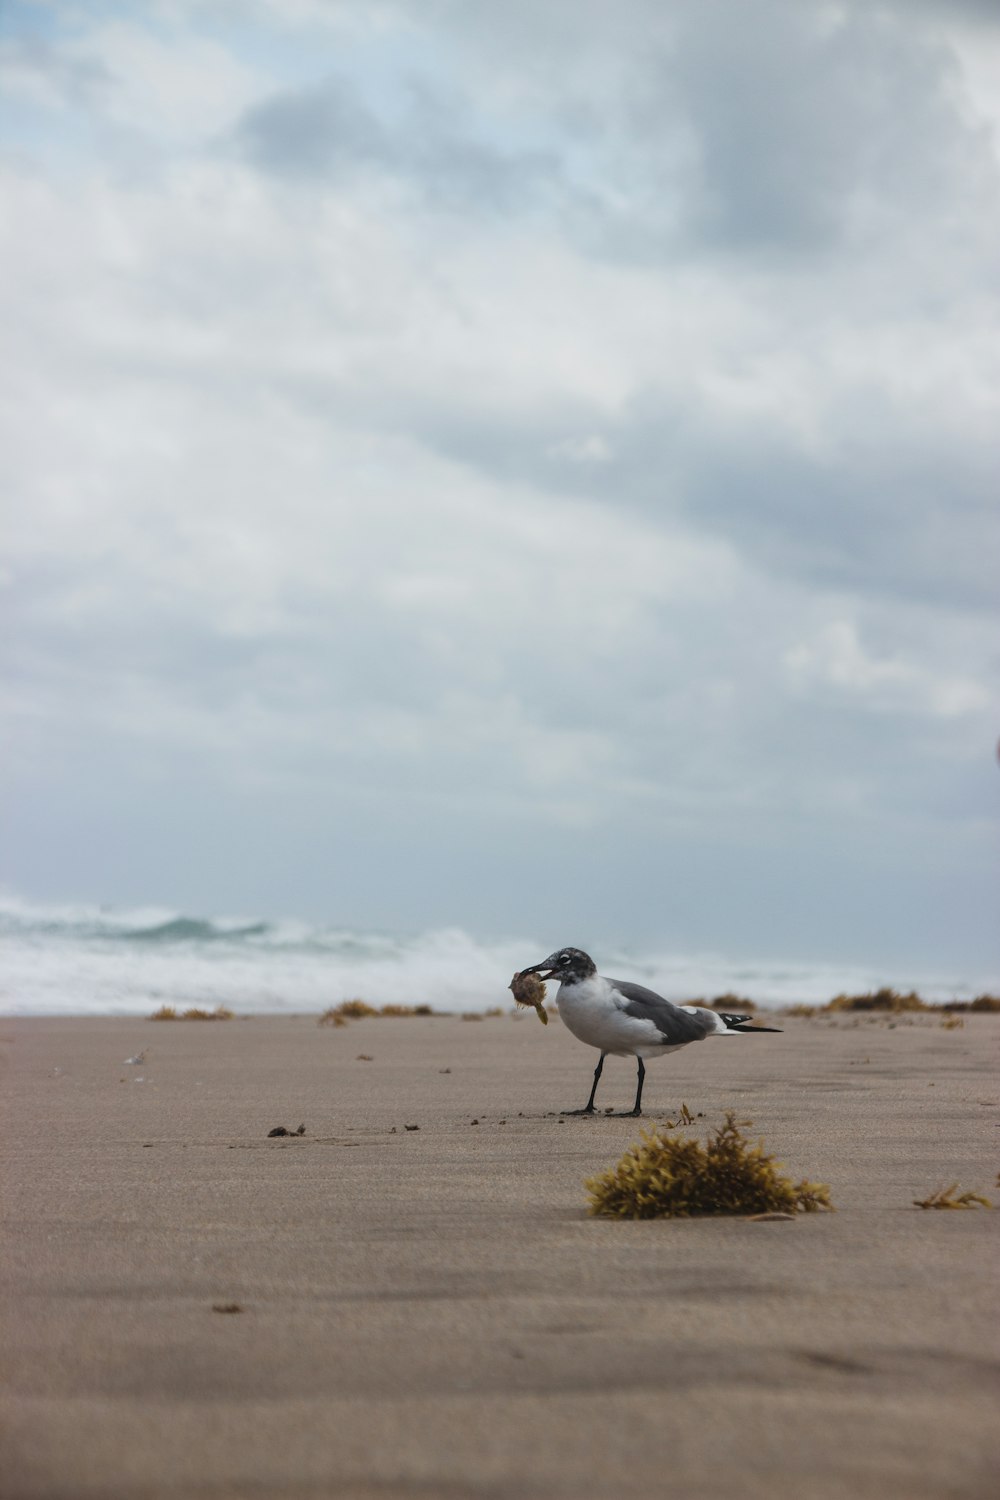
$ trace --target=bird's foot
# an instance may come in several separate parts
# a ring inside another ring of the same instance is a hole
[[[629,1111],[614,1112],[612,1117],[617,1118],[633,1118],[642,1117],[642,1109],[633,1109]]]
[[[595,1112],[593,1105],[579,1109],[573,1110],[564,1110],[559,1113],[563,1116],[579,1117],[586,1116],[592,1116]]]

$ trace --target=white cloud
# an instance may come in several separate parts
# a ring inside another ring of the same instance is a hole
[[[824,684],[867,701],[879,712],[910,711],[948,718],[978,713],[989,706],[990,697],[982,682],[958,675],[941,675],[899,655],[878,657],[865,650],[853,621],[837,620],[828,624],[812,642],[798,644],[787,651],[784,658],[791,680],[797,685]]]
[[[565,458],[574,463],[585,464],[599,464],[609,462],[613,456],[613,449],[601,434],[590,434],[585,436],[567,438],[551,445],[546,451],[554,458]]]

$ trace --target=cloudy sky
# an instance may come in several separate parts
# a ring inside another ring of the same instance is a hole
[[[753,955],[932,963],[961,973],[996,961],[1000,349],[1000,10],[994,0],[614,0],[147,0],[5,0],[0,47],[2,237],[6,810],[0,880],[25,896],[304,916],[393,930],[454,923],[486,936],[518,932],[547,943],[621,941]]]

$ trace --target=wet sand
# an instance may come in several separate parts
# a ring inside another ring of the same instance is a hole
[[[910,1201],[954,1180],[992,1196],[1000,1159],[999,1017],[971,1017],[951,1031],[931,1016],[906,1022],[787,1019],[785,1035],[698,1045],[648,1067],[647,1123],[687,1102],[702,1132],[733,1107],[794,1174],[829,1182],[838,1212],[779,1223],[715,1220],[626,1223],[588,1219],[582,1178],[611,1165],[638,1132],[632,1119],[561,1120],[553,1112],[585,1102],[596,1055],[529,1012],[519,1018],[368,1020],[329,1030],[307,1017],[213,1023],[39,1019],[0,1023],[4,1064],[4,1388],[0,1491],[11,1500],[151,1500],[158,1496],[259,1500],[458,1500],[624,1500],[633,1497],[984,1497],[995,1492],[1000,1466],[997,1211],[923,1212]],[[609,1059],[597,1104],[631,1106],[634,1064]],[[303,1124],[305,1136],[268,1138],[270,1128]]]

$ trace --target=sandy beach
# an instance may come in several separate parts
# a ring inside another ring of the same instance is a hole
[[[5,1302],[2,1484],[8,1500],[185,1497],[540,1500],[544,1497],[987,1497],[997,1485],[1000,1351],[996,1319],[999,1212],[921,1212],[911,1201],[953,1181],[993,1196],[1000,1159],[999,1017],[971,1016],[950,1030],[937,1017],[785,1019],[783,1036],[696,1046],[649,1067],[646,1124],[687,1103],[702,1133],[734,1108],[793,1174],[829,1182],[837,1212],[785,1221],[608,1222],[587,1218],[583,1178],[612,1164],[639,1130],[630,1118],[559,1119],[556,1111],[585,1102],[595,1057],[556,1023],[544,1029],[528,1014],[473,1022],[441,1017],[318,1027],[314,1017],[158,1023],[141,1020],[25,1020],[3,1023]],[[609,1059],[598,1105],[631,1106],[633,1063]],[[305,1135],[269,1139],[269,1129],[303,1123]]]

